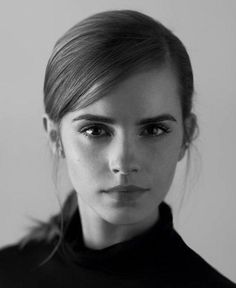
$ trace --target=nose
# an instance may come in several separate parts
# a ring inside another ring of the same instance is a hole
[[[113,174],[117,174],[128,175],[132,173],[138,173],[141,169],[139,162],[138,155],[141,153],[138,153],[137,148],[135,144],[135,139],[131,139],[125,138],[123,136],[123,139],[121,138],[116,141],[112,147],[110,151],[110,169]]]

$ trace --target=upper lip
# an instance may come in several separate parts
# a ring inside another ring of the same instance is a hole
[[[113,187],[110,189],[104,191],[107,192],[132,192],[143,191],[143,192],[148,190],[150,189],[139,187],[140,186],[129,185],[127,186],[123,185],[119,185],[114,187]]]

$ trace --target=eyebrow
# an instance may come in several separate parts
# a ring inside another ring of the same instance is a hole
[[[73,122],[81,120],[84,120],[96,122],[101,122],[111,124],[116,124],[116,120],[108,117],[98,115],[88,114],[84,114],[76,117],[71,121]],[[136,125],[143,125],[152,123],[156,122],[169,121],[177,122],[177,121],[172,115],[168,114],[163,114],[153,117],[151,117],[143,119],[137,122]]]

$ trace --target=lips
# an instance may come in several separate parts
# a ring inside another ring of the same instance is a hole
[[[103,191],[107,193],[122,192],[132,193],[137,192],[144,192],[149,190],[148,188],[138,187],[140,186],[129,185],[127,186],[123,185],[120,185],[113,187],[110,189]]]

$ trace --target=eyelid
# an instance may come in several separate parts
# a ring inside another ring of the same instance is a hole
[[[96,126],[110,129],[113,129],[106,124],[100,123],[88,123],[84,125],[83,128],[89,127],[93,127]]]
[[[166,134],[172,131],[171,130],[171,129],[169,125],[159,122],[153,122],[155,123],[150,123],[148,124],[143,126],[144,129],[146,129],[153,126],[163,130],[164,134]]]
[[[83,134],[83,133],[87,132],[85,131],[87,130],[98,127],[99,128],[106,130],[106,134],[108,132],[108,133],[112,133],[111,130],[111,128],[110,128],[106,125],[99,123],[92,123],[85,125],[81,128],[80,127],[79,132]],[[95,138],[104,137],[104,135],[102,136],[89,136],[87,137]],[[109,131],[107,131],[108,129]]]
[[[159,122],[155,122],[146,124],[141,127],[149,127],[154,125],[155,126],[166,128],[170,128],[170,125],[169,125],[163,121]]]
[[[93,139],[107,137],[113,136],[111,135],[115,133],[111,130],[113,129],[109,127],[108,126],[101,123],[90,123],[79,129],[79,131],[80,133],[85,135],[86,137],[95,138]],[[160,137],[165,135],[172,131],[171,130],[170,126],[162,122],[154,122],[152,123],[144,124],[141,130],[144,130],[148,128],[153,126],[158,128],[162,130],[162,133],[159,135],[152,135],[151,133],[146,135],[139,135],[142,137]],[[86,130],[92,129],[93,128],[97,128],[102,129],[105,131],[105,135],[92,135],[86,134]]]

